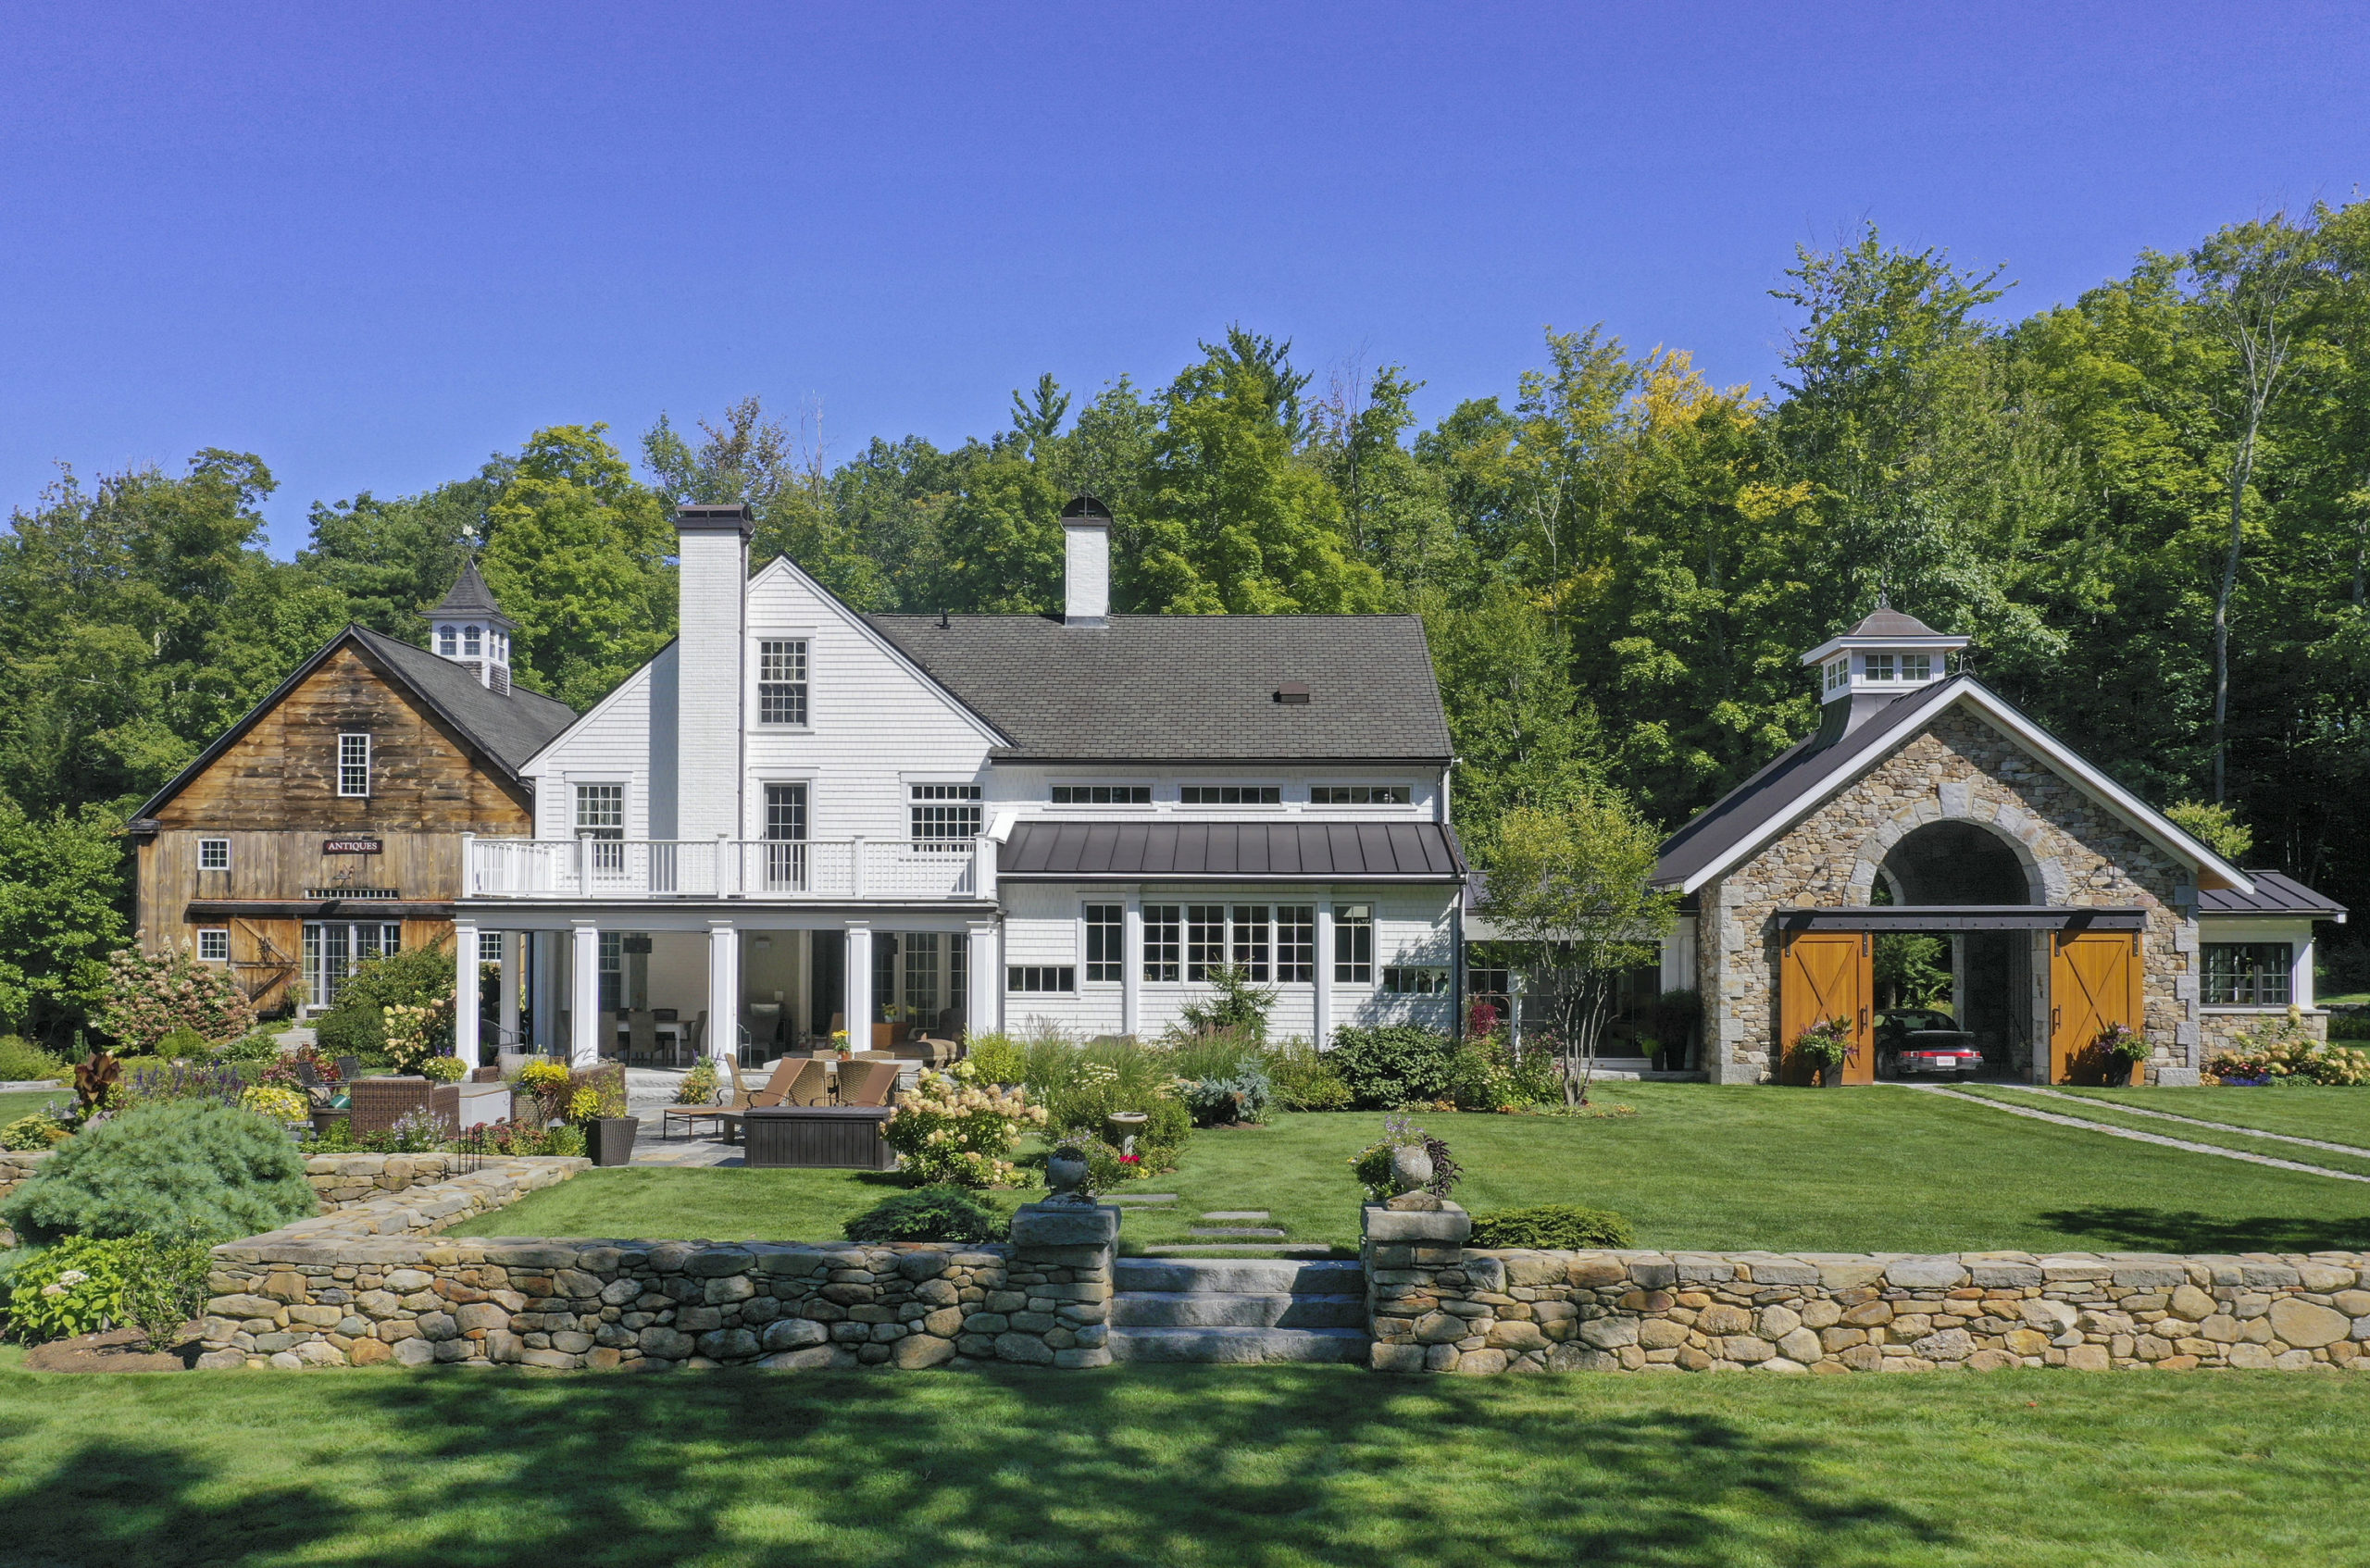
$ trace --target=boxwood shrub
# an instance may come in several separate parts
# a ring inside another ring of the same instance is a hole
[[[1560,1251],[1632,1248],[1635,1244],[1629,1223],[1617,1213],[1576,1205],[1553,1204],[1474,1213],[1469,1243],[1470,1247]]]
[[[958,1188],[943,1185],[920,1188],[896,1194],[868,1211],[843,1223],[847,1239],[861,1242],[927,1241],[983,1241],[1000,1239],[1009,1233],[1009,1221],[998,1211]]]
[[[1408,1025],[1336,1029],[1329,1057],[1360,1109],[1391,1109],[1413,1104],[1428,1105],[1450,1096],[1453,1041],[1443,1032]]]

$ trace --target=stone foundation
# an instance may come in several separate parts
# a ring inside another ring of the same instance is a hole
[[[2200,1019],[2204,1046],[2201,1064],[2218,1054],[2239,1051],[2239,1037],[2260,1028],[2276,1027],[2287,1020],[2284,1008],[2260,1013],[2230,1013],[2205,1011]],[[2317,1041],[2327,1043],[2329,1014],[2323,1010],[2305,1010],[2300,1021],[2303,1028]]]
[[[1829,1374],[2057,1366],[2081,1370],[2270,1369],[2326,1372],[2370,1371],[2370,1260],[2354,1253],[2202,1257],[1990,1252],[1940,1256],[1466,1250],[1470,1217],[1452,1204],[1434,1213],[1366,1209],[1365,1251],[1375,1368],[1387,1372],[1745,1371]]]
[[[846,1246],[593,1240],[377,1238],[323,1233],[349,1216],[335,1215],[214,1250],[201,1367],[487,1363],[593,1370],[745,1365],[778,1369],[877,1365],[908,1369],[1010,1363],[1077,1369],[1108,1364],[1105,1333],[1118,1214],[1114,1208],[1039,1205],[1017,1213],[1010,1244]]]

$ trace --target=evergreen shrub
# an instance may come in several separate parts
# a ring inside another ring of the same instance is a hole
[[[0,1220],[27,1240],[50,1241],[70,1235],[114,1238],[147,1233],[212,1243],[263,1232],[318,1213],[316,1196],[305,1178],[304,1159],[279,1126],[250,1111],[205,1100],[181,1100],[140,1106],[87,1128],[61,1147],[0,1209]]]
[[[0,1036],[0,1081],[36,1081],[53,1079],[70,1082],[73,1068],[67,1061],[18,1036]]]
[[[1631,1248],[1636,1244],[1628,1223],[1618,1213],[1577,1205],[1553,1204],[1475,1213],[1468,1245],[1478,1248],[1565,1251]]]
[[[1338,1028],[1329,1055],[1359,1109],[1391,1109],[1409,1104],[1430,1105],[1449,1096],[1453,1042],[1446,1033],[1413,1026]]]
[[[1009,1222],[1000,1212],[954,1186],[934,1185],[899,1193],[843,1224],[846,1238],[860,1242],[941,1241],[953,1242],[998,1240],[1008,1235]]]

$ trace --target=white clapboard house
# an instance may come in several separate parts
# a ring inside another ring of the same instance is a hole
[[[1061,616],[879,615],[854,611],[785,558],[749,572],[750,516],[738,505],[680,511],[680,637],[522,766],[536,801],[533,838],[470,838],[456,918],[464,957],[499,960],[501,1029],[582,1062],[612,1053],[619,1019],[647,1014],[670,1046],[764,1058],[851,1027],[853,1045],[1049,1024],[1079,1037],[1159,1034],[1229,964],[1276,991],[1272,1028],[1324,1040],[1343,1025],[1387,1021],[1453,1024],[1465,861],[1449,822],[1450,740],[1419,622],[1410,616],[1141,616],[1108,615],[1110,524],[1101,506],[1082,498],[1066,514],[1066,604]],[[477,1020],[463,1018],[461,1054],[475,1057]]]

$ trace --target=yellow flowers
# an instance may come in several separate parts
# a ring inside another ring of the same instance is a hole
[[[248,1088],[241,1094],[240,1102],[243,1107],[277,1122],[291,1123],[306,1119],[309,1114],[308,1102],[304,1095],[295,1090],[274,1085],[256,1085]]]

